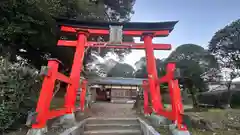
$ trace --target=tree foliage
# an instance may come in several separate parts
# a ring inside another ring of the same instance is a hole
[[[166,61],[175,61],[177,62],[183,60],[192,60],[198,63],[201,68],[204,72],[209,71],[211,69],[218,68],[218,64],[215,57],[212,55],[206,50],[202,47],[198,45],[192,44],[183,44],[176,48],[176,50],[171,53],[169,57],[168,57]]]
[[[220,64],[221,68],[227,68],[231,70],[230,77],[228,80],[230,81],[235,78],[238,74],[238,70],[240,67],[240,44],[239,46],[240,41],[239,36],[240,38],[240,20],[237,20],[226,26],[215,33],[210,42],[208,48],[211,53],[215,56]]]
[[[214,56],[212,55],[206,50],[200,46],[192,44],[185,44],[180,46],[176,49],[176,50],[172,52],[168,58],[166,59],[167,63],[169,61],[175,61],[176,63],[177,68],[179,68],[183,77],[192,79],[195,87],[199,89],[206,89],[206,87],[203,87],[204,81],[202,77],[203,74],[208,71],[214,69],[218,69],[218,64]],[[212,77],[210,76],[209,76],[207,77]]]
[[[130,17],[133,12],[132,7],[136,0],[99,0],[98,3],[91,2],[91,0],[11,0],[0,0],[0,56],[11,56],[7,58],[12,62],[1,61],[0,70],[0,82],[1,86],[0,105],[0,126],[3,130],[11,128],[20,123],[25,123],[27,112],[35,108],[38,93],[40,89],[40,81],[39,77],[36,73],[41,66],[47,64],[47,58],[54,57],[62,61],[67,69],[69,69],[73,59],[74,48],[64,47],[57,47],[56,44],[59,38],[59,28],[55,26],[57,25],[55,18],[65,18],[81,20],[96,21],[100,20],[103,21],[129,21]],[[104,49],[101,54],[104,55],[108,52],[112,51],[121,56],[129,52],[129,50],[110,50]],[[32,65],[38,69],[32,69],[23,65],[23,64]],[[127,40],[132,40],[132,38],[123,37]],[[86,65],[87,58],[87,54],[84,60]]]
[[[27,60],[27,62],[34,65],[35,67],[40,68],[41,65],[46,64],[46,59],[50,57],[55,57],[61,60],[68,68],[71,64],[73,56],[74,49],[70,48],[61,47],[57,47],[56,44],[58,38],[58,29],[56,26],[56,22],[54,18],[64,17],[81,20],[93,20],[116,21],[128,21],[130,16],[133,12],[132,7],[135,1],[135,0],[124,1],[108,0],[101,1],[97,4],[93,3],[88,0],[74,0],[70,1],[66,0],[2,0],[0,3],[0,13],[1,11],[0,19],[0,46],[1,50],[0,55],[11,54],[11,61],[16,61],[19,56]],[[127,50],[115,50],[116,53],[120,55],[124,54]]]
[[[133,77],[134,69],[133,67],[125,63],[121,64],[123,63],[117,63],[109,72],[107,76],[110,77],[120,77],[131,78]]]
[[[13,64],[4,59],[1,58],[0,65],[0,119],[0,123],[1,131],[9,130],[13,129],[17,129],[20,124],[24,124],[26,122],[26,118],[28,113],[28,111],[35,109],[38,94],[40,89],[41,84],[41,79],[38,75],[36,70],[31,68],[22,66],[18,64]]]
[[[240,68],[240,37],[240,19],[239,19],[226,26],[215,33],[210,42],[208,47],[210,52],[214,54],[219,61],[221,65],[222,66],[228,68]]]
[[[198,105],[196,97],[196,93],[199,92],[207,91],[208,89],[204,79],[202,75],[203,75],[203,73],[205,78],[209,79],[213,76],[209,76],[209,74],[204,74],[210,70],[217,69],[218,69],[218,64],[214,56],[212,55],[206,50],[200,46],[193,44],[185,44],[180,46],[176,49],[176,50],[172,52],[168,58],[166,59],[167,63],[168,61],[172,61],[176,62],[176,67],[179,68],[181,73],[180,84],[182,84],[183,88],[189,92],[192,96],[192,100],[195,107]]]
[[[148,78],[148,74],[146,64],[146,58],[144,57],[142,57],[139,61],[135,63],[135,65],[140,63],[139,68],[134,74],[135,77],[138,78]],[[156,59],[156,65],[157,73],[159,78],[165,75],[166,73],[164,65],[164,61],[160,60],[161,59]],[[163,83],[165,84],[160,84],[160,88],[161,92],[166,92],[167,86],[167,84]]]
[[[141,59],[135,63],[136,66],[140,66],[137,68],[139,68],[135,73],[135,77],[138,78],[147,78],[148,76],[148,74],[146,64],[146,59],[145,57],[141,57],[143,58],[139,58]],[[164,67],[164,61],[160,60],[161,59],[156,59],[156,66],[157,72],[159,77],[164,75],[165,72]],[[139,64],[141,65],[136,65]]]
[[[217,69],[218,69],[218,64],[214,56],[212,55],[206,50],[200,46],[193,44],[184,44],[182,45],[181,45],[175,50],[164,60],[156,59],[156,62],[158,74],[159,77],[164,76],[166,73],[166,66],[168,62],[176,62],[176,67],[180,69],[181,74],[180,83],[186,91],[187,89],[189,93],[192,94],[192,99],[194,104],[197,105],[197,100],[195,96],[195,93],[201,91],[205,91],[207,90],[207,86],[204,81],[202,77],[203,73],[205,76],[204,77],[209,79],[211,76],[205,75],[204,73],[210,70]],[[141,68],[135,73],[135,77],[140,78],[147,78],[146,61],[144,58],[141,58],[137,63],[136,61],[136,65],[140,64]],[[163,87],[167,88],[167,85],[161,85],[161,87]]]
[[[226,68],[231,70],[231,71],[227,77],[227,82],[225,83],[227,87],[228,91],[228,104],[230,104],[231,98],[230,90],[232,82],[232,80],[238,76],[239,76],[240,62],[240,19],[239,19],[235,21],[216,32],[214,36],[212,38],[209,44],[208,48],[211,53],[215,56],[220,64],[221,68]]]

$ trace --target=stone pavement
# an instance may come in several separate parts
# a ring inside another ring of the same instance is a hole
[[[101,102],[97,102],[93,104],[90,109],[91,117],[112,117],[125,118],[129,117],[130,118],[137,117],[135,112],[136,111],[131,108],[133,108],[133,104],[123,104],[115,103]]]

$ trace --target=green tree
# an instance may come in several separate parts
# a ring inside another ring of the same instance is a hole
[[[211,69],[218,69],[218,62],[217,62],[215,57],[208,52],[208,50],[206,50],[202,47],[198,45],[192,44],[183,44],[176,48],[177,49],[173,51],[166,60],[167,61],[177,61],[175,62],[182,60],[192,60],[198,62],[200,66],[203,70],[205,72],[210,70]]]
[[[138,78],[148,78],[148,74],[146,64],[146,58],[144,57],[143,56],[140,60],[135,63],[136,66],[140,66],[137,68],[139,68],[134,74],[135,77]],[[165,75],[166,73],[164,65],[166,65],[163,63],[165,62],[159,59],[156,59],[156,65],[157,73],[159,78]],[[161,93],[162,92],[166,92],[167,88],[167,84],[165,82],[164,84],[160,84]]]
[[[56,22],[54,18],[64,17],[81,20],[88,20],[93,21],[93,20],[116,21],[128,21],[130,16],[133,12],[132,7],[136,0],[123,1],[119,1],[107,0],[101,1],[97,4],[93,3],[88,0],[74,0],[70,1],[66,0],[50,0],[46,1],[40,0],[2,0],[0,3],[1,20],[0,21],[0,55],[11,55],[11,61],[17,61],[17,57],[21,57],[27,60],[27,62],[38,68],[40,68],[42,64],[46,64],[46,59],[50,57],[55,57],[59,59],[69,68],[72,62],[73,54],[74,50],[72,48],[64,47],[57,47],[56,44],[58,38],[58,29],[56,26]],[[112,50],[121,56],[130,50]],[[107,49],[104,49],[102,55],[111,50]],[[85,65],[88,58],[86,54],[85,61]],[[110,10],[112,12],[106,12]]]
[[[142,57],[140,60],[135,63],[135,67],[136,65],[138,69],[135,73],[135,77],[138,78],[147,78],[148,75],[147,74],[146,59],[145,57]],[[156,59],[156,66],[157,72],[159,77],[164,75],[164,66],[163,68],[164,64],[164,61],[160,60],[161,59]]]
[[[208,89],[206,84],[205,84],[204,80],[201,76],[201,75],[210,70],[218,68],[218,64],[213,55],[212,55],[206,50],[200,46],[192,44],[186,44],[179,46],[176,50],[172,52],[168,58],[166,59],[166,63],[170,61],[172,61],[176,62],[176,66],[180,69],[181,75],[180,83],[182,84],[185,89],[187,89],[192,96],[193,104],[196,108],[198,105],[196,97],[196,93],[199,92],[205,91]],[[210,77],[209,75],[207,78]]]
[[[133,67],[125,63],[121,64],[123,63],[118,63],[109,71],[107,76],[110,77],[122,77],[131,78],[133,77],[134,69]]]
[[[56,43],[59,38],[59,28],[55,26],[57,25],[55,18],[65,17],[70,19],[87,20],[92,21],[96,20],[107,21],[129,21],[131,13],[133,13],[132,8],[135,0],[122,1],[112,0],[103,0],[96,4],[87,0],[6,0],[0,0],[0,56],[9,56],[8,58],[12,63],[6,66],[0,65],[0,82],[1,86],[0,105],[0,126],[2,129],[6,129],[13,126],[13,125],[26,120],[27,111],[29,111],[34,108],[35,109],[38,91],[40,88],[40,82],[37,72],[40,67],[47,64],[47,58],[52,57],[57,58],[63,62],[67,69],[69,69],[73,59],[74,49],[67,47],[57,47]],[[130,50],[112,50],[104,49],[101,53],[103,57],[107,52],[112,51],[121,56],[125,55]],[[30,65],[36,67],[36,70],[28,67],[23,67],[23,64]],[[86,64],[88,58],[87,54],[84,60]],[[132,40],[132,38],[125,38],[125,40]]]
[[[1,131],[11,130],[15,129],[14,130],[18,129],[20,125],[25,123],[27,117],[28,111],[31,111],[36,108],[37,97],[41,86],[41,79],[36,69],[20,65],[16,63],[15,64],[11,63],[5,59],[1,58],[0,59],[0,121],[1,133],[3,132]]]
[[[231,97],[231,93],[230,89],[231,87],[232,81],[235,77],[239,76],[240,60],[240,38],[239,40],[240,34],[240,19],[239,19],[219,30],[215,33],[210,42],[208,48],[211,53],[215,56],[220,64],[220,67],[223,68],[227,68],[231,70],[231,71],[228,78],[227,79],[226,85],[228,90],[228,105],[230,106]]]
[[[184,90],[186,90],[191,94],[193,105],[194,107],[198,107],[198,103],[196,97],[196,93],[199,92],[206,91],[207,88],[205,83],[203,79],[200,77],[203,72],[202,68],[200,67],[198,63],[192,60],[180,60],[176,65],[180,70],[181,77],[179,81],[182,85]]]

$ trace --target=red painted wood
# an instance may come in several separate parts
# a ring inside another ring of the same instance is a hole
[[[109,30],[95,29],[89,29],[79,28],[75,28],[67,26],[61,26],[61,31],[65,32],[69,32],[74,33],[79,32],[77,31],[87,32],[92,35],[109,35]],[[152,33],[155,37],[162,36],[166,36],[170,34],[169,30],[153,31],[133,31],[127,30],[129,31],[123,31],[123,35],[133,36],[137,36],[140,37],[145,33]]]
[[[146,56],[147,68],[148,76],[148,80],[150,92],[154,111],[156,112],[156,111],[161,109],[163,108],[161,100],[160,91],[159,83],[156,83],[157,78],[158,79],[157,75],[156,64],[153,50],[152,43],[152,36],[148,35],[147,35],[145,36],[144,37],[144,43],[146,50],[145,49]]]
[[[76,47],[77,45],[77,41],[65,40],[58,40],[57,45],[59,46],[63,46]]]
[[[67,92],[65,97],[65,106],[67,109],[67,113],[72,113],[75,108],[75,104],[77,92],[78,87],[79,89],[80,75],[83,63],[84,56],[84,52],[85,48],[84,47],[87,42],[87,38],[85,34],[84,33],[80,33],[79,35],[78,33],[78,40],[75,53],[71,71],[70,76],[70,78],[72,82],[72,84],[69,84],[67,88]]]
[[[32,128],[42,128],[46,126],[46,123],[48,119],[49,115],[48,116],[49,112],[50,105],[52,98],[54,87],[59,65],[58,61],[54,60],[50,60],[49,62],[48,60],[48,65],[49,69],[48,74],[50,76],[45,76],[45,77],[43,81],[42,86],[40,93],[36,110],[37,114],[38,114],[36,119],[37,121],[37,123],[32,125]]]
[[[125,49],[127,48],[132,49],[145,49],[145,47],[143,43],[136,43],[128,42],[124,42],[120,45],[106,45],[110,43],[105,42],[87,42],[87,45],[86,43],[85,47],[89,47],[104,48],[108,48]],[[64,46],[75,47],[77,45],[77,41],[62,40],[58,40],[58,41],[57,45],[60,46]],[[152,44],[154,50],[171,50],[171,44]]]
[[[143,81],[143,85],[144,95],[144,114],[151,114],[152,112],[152,110],[149,106],[148,91],[148,85],[147,81]]]
[[[70,77],[68,77],[58,72],[58,68],[59,62],[55,60],[49,60],[48,65],[50,68],[48,75],[44,78],[36,111],[38,113],[37,118],[37,124],[32,125],[33,128],[42,128],[46,126],[47,120],[63,115],[67,113],[72,113],[76,111],[75,106],[77,91],[80,87],[79,84],[80,80],[80,76],[83,63],[84,53],[85,47],[114,48],[122,49],[126,48],[135,49],[145,49],[147,65],[148,77],[148,82],[146,81],[143,82],[144,94],[144,113],[147,114],[152,113],[152,111],[149,107],[148,98],[148,91],[150,91],[153,106],[153,110],[158,114],[166,117],[172,120],[177,122],[177,125],[180,130],[186,130],[187,128],[182,125],[182,119],[183,109],[178,81],[174,79],[175,63],[169,63],[167,66],[167,74],[158,80],[155,59],[153,50],[171,50],[171,44],[153,44],[152,40],[154,36],[166,36],[169,34],[169,30],[155,31],[123,31],[123,35],[138,36],[143,36],[144,44],[134,43],[124,43],[120,45],[112,45],[104,46],[107,44],[104,42],[87,42],[87,34],[100,35],[108,35],[110,30],[88,29],[82,29],[64,26],[62,26],[61,29],[62,31],[67,32],[76,33],[78,37],[77,41],[73,41],[59,40],[57,44],[60,46],[76,47]],[[54,88],[54,84],[56,79],[58,79],[67,83],[68,83],[67,92],[65,99],[65,104],[63,109],[59,110],[49,110],[53,92]],[[163,110],[159,84],[167,81],[169,88],[169,93],[171,98],[172,112]],[[80,107],[81,111],[85,111],[84,110],[86,91],[86,85],[88,81],[84,80],[81,86],[82,90],[80,98]],[[152,33],[152,35],[147,35],[144,33]],[[132,46],[128,45],[132,44]]]
[[[70,78],[61,73],[57,72],[56,76],[56,80],[57,79],[66,83],[72,84],[72,83]]]

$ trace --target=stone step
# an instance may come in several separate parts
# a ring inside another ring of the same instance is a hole
[[[135,100],[125,99],[111,99],[111,103],[120,103],[133,104],[135,103]]]
[[[107,129],[116,130],[141,130],[141,128],[139,124],[89,124],[85,125],[85,131],[96,130],[94,131],[99,130],[109,130]]]
[[[139,121],[135,118],[92,118],[88,119],[88,120],[86,124],[124,124],[128,125],[135,124],[139,124]]]
[[[140,135],[142,134],[140,130],[93,130],[91,131],[86,131],[85,130],[84,135]]]

